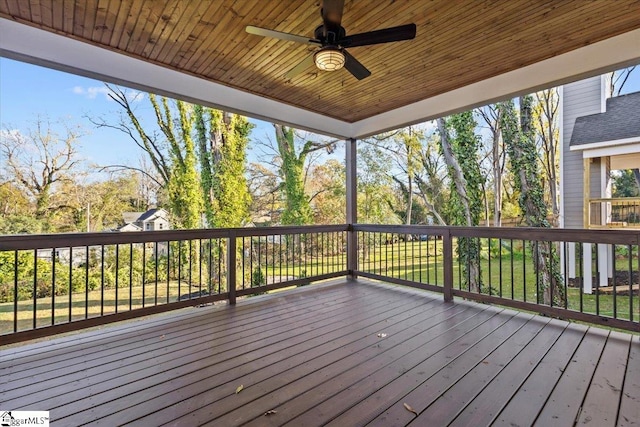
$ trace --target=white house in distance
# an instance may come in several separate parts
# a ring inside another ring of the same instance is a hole
[[[166,230],[170,229],[169,215],[168,212],[160,208],[148,209],[146,212],[124,212],[123,215],[124,225],[118,228],[118,231],[126,232],[133,231],[151,231]]]
[[[611,171],[640,168],[640,92],[614,97],[610,97],[608,75],[603,75],[565,85],[562,89],[562,125],[561,129],[562,151],[561,172],[562,182],[560,227],[581,228],[616,229],[639,226],[640,198],[612,199]],[[613,277],[613,263],[611,246],[598,244],[597,251],[598,286],[608,286],[608,278]],[[591,244],[586,244],[583,251],[582,272],[584,292],[591,294],[593,270]],[[568,263],[567,271],[570,278],[576,278],[576,246],[570,243],[563,260]]]

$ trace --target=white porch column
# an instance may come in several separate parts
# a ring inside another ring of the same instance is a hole
[[[567,247],[567,252],[566,256],[568,263],[568,278],[576,278],[576,264],[575,259],[576,253],[575,242],[570,242],[566,245]]]
[[[592,243],[583,243],[583,292],[586,294],[592,294],[592,286],[593,288],[592,279]]]

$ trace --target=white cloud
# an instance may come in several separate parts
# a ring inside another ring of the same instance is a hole
[[[88,99],[96,99],[101,93],[105,98],[106,100],[111,101],[113,100],[108,96],[110,90],[105,86],[92,86],[86,87],[78,86],[74,86],[72,90],[73,93],[78,95],[83,96]],[[130,89],[124,89],[124,92],[128,99],[132,103],[141,101],[145,95],[141,92],[136,90]]]

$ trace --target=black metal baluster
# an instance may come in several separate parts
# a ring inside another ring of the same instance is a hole
[[[70,246],[69,249],[69,294],[68,317],[68,322],[72,322],[72,302],[73,280],[73,247]]]
[[[88,318],[89,304],[89,246],[86,246],[85,249],[85,319]]]
[[[115,313],[118,313],[119,305],[119,270],[119,244],[116,244],[115,251]]]
[[[37,282],[38,266],[37,249],[34,249],[34,265],[33,288],[33,329],[36,329],[37,325]]]
[[[18,264],[19,266],[18,259],[18,252],[17,249],[14,253],[14,294],[13,296],[14,310],[13,327],[14,333],[17,332],[18,316]]]
[[[52,270],[52,281],[51,304],[51,325],[55,325],[55,302],[56,288],[55,284],[56,280],[56,248],[51,248]]]
[[[132,309],[132,300],[133,278],[133,243],[130,243],[129,246],[130,251],[129,256],[129,311],[133,310]]]
[[[101,299],[101,316],[105,315],[104,314],[104,298],[105,282],[104,269],[104,265],[105,249],[104,245],[101,245]]]

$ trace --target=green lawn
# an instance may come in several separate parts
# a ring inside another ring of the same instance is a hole
[[[55,316],[55,324],[67,323],[71,315],[71,321],[100,316],[102,311],[104,315],[115,313],[117,304],[117,311],[121,312],[143,307],[143,286],[133,286],[131,290],[131,300],[129,293],[129,288],[119,288],[117,298],[115,289],[104,290],[104,296],[100,290],[89,291],[88,296],[84,293],[72,293],[71,310],[69,314],[69,295],[55,296],[55,308],[52,310],[52,297],[37,298],[35,315],[37,327],[52,325],[52,316]],[[144,306],[153,306],[157,298],[158,304],[167,303],[167,297],[170,302],[178,300],[178,283],[174,281],[169,283],[159,283],[156,290],[156,284],[147,284],[144,288]],[[34,310],[33,299],[18,301],[18,330],[27,330],[33,327]],[[0,333],[13,332],[13,322],[14,306],[13,302],[0,304]],[[180,287],[180,292],[183,296],[189,292],[189,284],[182,283]],[[195,292],[199,289],[193,286],[190,292]]]

